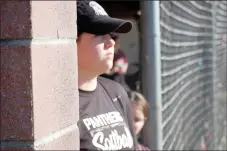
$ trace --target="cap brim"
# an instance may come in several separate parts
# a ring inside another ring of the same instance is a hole
[[[131,31],[132,27],[132,23],[129,21],[121,19],[116,18],[112,18],[108,16],[99,16],[99,18],[96,18],[92,20],[90,29],[90,33],[98,35],[101,35],[113,33],[127,33]]]

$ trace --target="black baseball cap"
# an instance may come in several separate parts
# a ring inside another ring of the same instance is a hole
[[[113,33],[128,33],[132,28],[132,23],[129,21],[121,19],[115,18],[110,17],[103,8],[103,7],[98,4],[97,2],[88,0],[78,0],[77,3],[77,22],[78,34],[80,34],[84,32],[96,35],[103,35]]]

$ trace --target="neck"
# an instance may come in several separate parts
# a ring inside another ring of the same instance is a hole
[[[96,89],[97,85],[97,77],[99,76],[95,75],[92,75],[91,73],[84,71],[79,71],[78,76],[78,88],[81,90],[88,91],[92,91]]]

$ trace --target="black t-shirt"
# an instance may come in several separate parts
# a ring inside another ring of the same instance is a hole
[[[133,130],[131,109],[127,94],[123,87],[119,84],[111,80],[99,76],[97,88],[93,91],[85,91],[79,90],[80,108],[80,119],[78,123],[79,128],[80,132],[80,149],[83,150],[134,150],[136,145],[135,136]]]
[[[127,92],[131,91],[130,90],[130,88],[126,82],[125,77],[127,75],[123,74],[115,73],[111,75],[105,74],[99,75],[102,77],[106,77],[104,78],[110,79],[122,85],[123,87],[126,91]]]

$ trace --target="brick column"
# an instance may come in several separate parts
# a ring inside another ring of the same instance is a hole
[[[79,134],[77,124],[79,116],[78,105],[77,68],[76,31],[76,1],[4,1],[0,0],[1,36],[1,106],[1,149],[8,150],[16,149],[21,150],[79,150]]]

